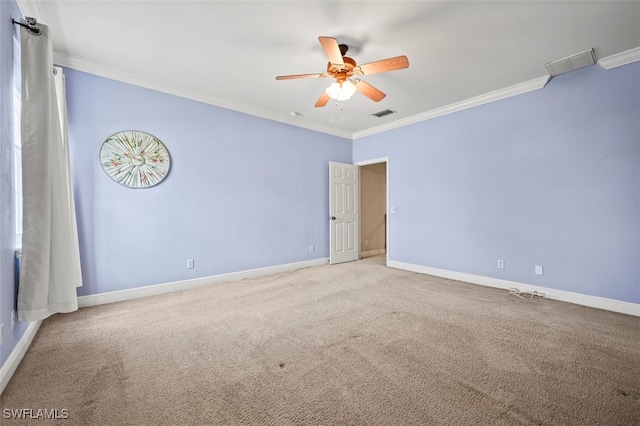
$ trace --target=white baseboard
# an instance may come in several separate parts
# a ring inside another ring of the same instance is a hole
[[[312,260],[236,272],[211,276],[188,280],[165,283],[137,288],[83,296],[78,296],[78,307],[81,308],[111,303],[138,298],[162,294],[224,282],[244,279],[300,269],[313,266],[319,266],[328,264],[328,258],[321,258]]]
[[[383,249],[378,249],[376,250],[371,250],[363,252],[361,252],[360,257],[363,258],[370,257],[378,255],[385,254],[387,250]]]
[[[460,281],[496,288],[507,289],[515,287],[523,292],[530,293],[537,291],[545,294],[546,298],[621,313],[640,317],[640,304],[636,304],[622,301],[577,293],[542,287],[516,282],[465,273],[457,272],[390,260],[386,265],[390,267]]]
[[[14,348],[6,361],[0,368],[0,395],[1,395],[12,377],[23,358],[38,330],[42,322],[43,321],[34,321],[29,323],[27,328],[23,335]]]

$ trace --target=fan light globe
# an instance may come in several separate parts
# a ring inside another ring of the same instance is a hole
[[[351,98],[356,91],[355,84],[348,80],[341,83],[335,82],[330,85],[326,90],[327,95],[332,98],[338,100],[347,100]]]
[[[326,92],[331,98],[335,99],[339,96],[340,92],[340,84],[336,82],[335,82],[326,88]]]

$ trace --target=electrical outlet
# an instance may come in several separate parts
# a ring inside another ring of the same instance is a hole
[[[0,347],[2,344],[4,333],[4,324],[0,324]]]
[[[535,265],[535,274],[538,275],[542,276],[543,274],[543,266],[541,265]]]
[[[14,309],[11,313],[11,330],[13,330],[15,326],[16,318],[16,312]]]
[[[499,269],[503,269],[505,268],[504,264],[504,260],[497,260],[497,268]]]
[[[194,259],[187,259],[187,269],[193,269],[194,267]]]
[[[310,245],[309,248],[309,252],[312,253],[314,252],[314,245]]]
[[[367,238],[365,241],[365,246],[368,246],[369,244],[369,242]]]

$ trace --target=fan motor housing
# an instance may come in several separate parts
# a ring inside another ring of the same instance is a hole
[[[356,62],[351,58],[344,56],[343,61],[344,65],[342,67],[332,63],[328,61],[327,69],[327,73],[334,78],[339,81],[343,81],[355,74],[354,73],[354,69],[356,66]]]

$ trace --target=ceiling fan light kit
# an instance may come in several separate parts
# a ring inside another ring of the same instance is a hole
[[[335,99],[339,101],[346,100],[350,99],[356,92],[356,85],[349,80],[347,80],[342,83],[338,83],[337,81],[333,83],[325,89],[330,98]]]
[[[349,46],[343,44],[339,44],[335,38],[322,36],[318,39],[329,60],[326,73],[277,76],[275,80],[282,80],[306,78],[314,78],[333,77],[336,81],[326,88],[316,102],[315,107],[324,107],[330,99],[343,100],[348,100],[358,91],[375,102],[382,100],[387,95],[369,84],[361,80],[351,80],[352,75],[367,75],[408,68],[409,64],[407,56],[399,56],[358,66],[355,60],[345,56]]]

